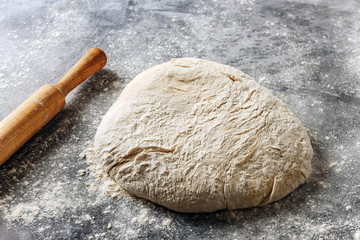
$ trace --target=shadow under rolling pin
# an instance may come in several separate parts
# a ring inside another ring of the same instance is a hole
[[[4,119],[0,123],[0,166],[8,159],[22,146],[37,132],[53,118],[65,105],[65,98],[67,94],[89,77],[105,66],[107,58],[104,52],[100,49],[96,48],[92,48],[85,53],[81,58],[65,75],[60,81],[53,85],[45,85],[39,89]]]

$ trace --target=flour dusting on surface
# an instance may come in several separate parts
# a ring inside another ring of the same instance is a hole
[[[360,240],[360,186],[358,177],[360,149],[360,113],[359,109],[360,77],[360,14],[357,0],[346,1],[302,0],[285,1],[276,0],[206,1],[174,0],[50,1],[4,1],[0,6],[0,120],[45,83],[55,84],[88,48],[97,47],[103,49],[108,56],[107,67],[83,83],[67,97],[67,105],[61,113],[0,168],[0,238],[11,239],[182,239],[260,239],[349,239]],[[78,157],[93,138],[103,116],[115,101],[126,84],[141,71],[171,59],[181,57],[197,57],[233,66],[253,76],[289,106],[311,132],[315,154],[312,174],[308,182],[280,201],[265,207],[231,211],[222,211],[211,214],[177,214],[159,206],[133,197],[122,197],[119,189],[106,193],[104,183],[95,176],[84,159]],[[140,216],[145,216],[144,224],[136,219]]]
[[[5,213],[5,218],[12,220],[17,220],[21,219],[28,223],[32,222],[37,215],[39,215],[40,209],[37,205],[28,204],[24,204],[20,203],[11,210],[11,212],[9,212]]]
[[[90,141],[86,143],[87,145],[83,152],[80,153],[79,157],[84,158],[82,159],[86,158],[88,166],[88,169],[97,180],[99,180],[94,183],[91,183],[88,185],[91,190],[96,191],[102,191],[106,194],[114,198],[118,197],[129,196],[131,195],[126,191],[110,177],[106,174],[104,170],[98,160],[95,158],[94,153],[92,142],[91,143]]]

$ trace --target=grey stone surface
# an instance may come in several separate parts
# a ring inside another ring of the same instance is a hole
[[[173,0],[95,1],[8,1],[0,0],[0,119],[2,119],[30,95],[44,84],[57,82],[86,50],[92,47],[102,48],[108,55],[108,65],[68,96],[66,108],[0,168],[0,239],[238,239],[360,239],[360,64],[360,2],[355,0],[344,1],[336,0],[301,0],[287,1],[271,0],[207,1]],[[255,78],[289,106],[309,130],[315,152],[312,178],[284,199],[264,207],[232,211],[221,211],[209,214],[180,214],[135,198],[112,198],[91,190],[94,185],[101,186],[87,168],[85,160],[79,156],[93,137],[102,117],[129,81],[141,71],[175,57],[198,57],[237,67]]]

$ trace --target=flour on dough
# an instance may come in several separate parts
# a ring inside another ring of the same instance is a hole
[[[175,59],[142,72],[127,85],[116,102],[103,118],[95,137],[95,153],[103,168],[111,178],[129,192],[139,197],[144,198],[179,212],[209,212],[221,209],[230,209],[245,208],[264,205],[284,197],[307,180],[311,172],[311,162],[313,151],[308,134],[302,124],[283,102],[242,72],[232,67],[194,58]]]

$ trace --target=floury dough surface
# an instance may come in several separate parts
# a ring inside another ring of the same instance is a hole
[[[308,179],[311,172],[312,147],[306,130],[298,119],[282,102],[244,73],[232,67],[194,58],[172,59],[171,61],[154,67],[139,74],[124,90],[116,102],[105,115],[98,129],[95,139],[95,154],[110,177],[130,193],[157,203],[175,211],[184,212],[209,212],[221,209],[236,209],[264,205],[282,198]]]

